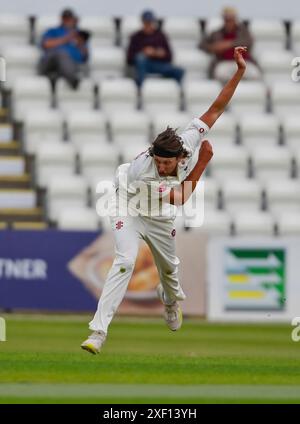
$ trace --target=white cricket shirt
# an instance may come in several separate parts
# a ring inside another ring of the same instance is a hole
[[[186,178],[194,167],[198,159],[198,152],[203,138],[207,135],[209,128],[204,122],[197,118],[194,118],[180,135],[185,149],[189,152],[189,156],[181,161],[178,165],[177,170],[177,176],[160,177],[153,157],[149,155],[148,151],[142,153],[130,163],[123,164],[118,167],[116,174],[115,186],[122,192],[121,196],[126,195],[129,202],[129,212],[138,215],[162,217],[175,217],[177,208],[174,205],[161,201],[162,197],[167,196],[172,188],[181,184]],[[147,186],[147,190],[136,190],[141,187]]]

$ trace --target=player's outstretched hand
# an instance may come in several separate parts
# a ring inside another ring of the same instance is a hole
[[[200,149],[199,150],[199,160],[206,166],[209,162],[213,156],[213,151],[212,146],[208,140],[204,140],[201,145]]]
[[[247,47],[243,47],[239,46],[234,49],[234,59],[239,69],[246,69],[246,62],[243,56],[244,52],[245,54],[247,50]]]

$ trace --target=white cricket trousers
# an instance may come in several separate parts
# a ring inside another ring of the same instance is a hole
[[[183,291],[178,280],[178,270],[179,260],[176,256],[175,251],[175,237],[174,220],[168,218],[165,220],[148,217],[135,217],[127,216],[125,217],[115,217],[111,218],[111,224],[113,229],[115,240],[115,259],[106,279],[94,318],[89,324],[89,328],[94,331],[102,331],[106,334],[109,325],[123,298],[133,272],[138,251],[140,239],[145,240],[152,252],[164,291],[166,304],[170,304],[178,300],[184,300],[186,296]]]

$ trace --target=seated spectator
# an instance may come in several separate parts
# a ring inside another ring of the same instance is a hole
[[[155,15],[150,11],[145,11],[142,15],[143,28],[131,36],[127,54],[127,63],[134,66],[136,74],[136,81],[138,86],[141,86],[147,74],[160,74],[165,77],[174,78],[179,84],[183,77],[184,73],[183,69],[172,64],[172,53],[166,35],[157,28],[157,21]]]
[[[80,66],[88,61],[88,50],[87,43],[90,34],[86,31],[79,30],[77,26],[78,19],[72,10],[66,8],[61,15],[61,26],[47,30],[42,37],[41,45],[44,52],[39,64],[39,73],[46,76],[55,81],[58,77],[62,77],[66,79],[72,88],[77,89],[80,79]]]
[[[251,49],[253,42],[252,36],[246,26],[238,20],[236,9],[229,7],[223,9],[223,16],[224,24],[222,28],[213,32],[203,39],[199,47],[206,52],[214,55],[214,58],[209,69],[209,78],[215,78],[223,82],[227,81],[235,70],[234,53],[234,48],[240,45],[247,47],[248,51],[244,56],[247,61],[247,67],[244,78],[253,80],[261,78],[261,74],[257,65],[251,55]]]

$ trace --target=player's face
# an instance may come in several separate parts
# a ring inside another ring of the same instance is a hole
[[[154,155],[154,159],[159,175],[163,177],[167,176],[176,175],[177,169],[177,165],[179,161],[179,159],[175,157],[167,158]]]

